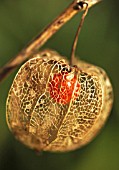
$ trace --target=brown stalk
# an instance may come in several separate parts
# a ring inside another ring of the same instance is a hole
[[[0,68],[0,82],[16,68],[27,59],[37,51],[40,47],[44,45],[47,40],[54,34],[68,21],[75,15],[80,11],[84,10],[83,7],[82,5],[81,7],[81,3],[85,2],[85,0],[79,1],[81,0],[75,0],[66,8],[68,9],[65,9],[63,13],[62,13],[49,25],[35,38],[16,56],[9,61],[4,66]],[[90,7],[98,2],[100,0],[95,0],[97,2],[93,2],[94,0],[91,0],[91,3],[89,0],[89,7]]]

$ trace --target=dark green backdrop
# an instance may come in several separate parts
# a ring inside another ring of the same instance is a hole
[[[90,10],[85,22],[84,26],[79,39],[78,47],[76,53],[82,59],[102,67],[106,70],[113,84],[115,100],[112,112],[105,126],[97,137],[88,145],[81,149],[68,153],[57,154],[51,153],[43,153],[39,155],[24,146],[14,139],[14,136],[9,132],[5,118],[5,106],[7,94],[13,79],[15,72],[8,77],[5,81],[0,84],[0,170],[28,170],[35,170],[33,169],[42,170],[119,170],[119,108],[118,104],[119,100],[119,18],[118,1],[114,0],[105,0],[91,9]],[[33,37],[57,16],[72,0],[4,0],[0,0],[0,66],[4,65],[7,61],[18,53],[24,46]],[[47,47],[59,51],[60,53],[69,57],[72,43],[80,18],[81,14],[79,14],[68,23],[56,34],[47,42],[43,48]]]

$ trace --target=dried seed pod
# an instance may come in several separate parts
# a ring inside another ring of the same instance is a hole
[[[112,106],[113,98],[112,87],[108,78],[105,72],[100,68],[96,66],[86,63],[82,61],[75,61],[78,66],[69,66],[68,62],[61,56],[57,53],[50,50],[46,50],[42,52],[37,54],[32,58],[25,63],[19,70],[14,80],[8,95],[7,104],[7,114],[6,114],[8,125],[10,129],[16,137],[20,141],[31,148],[40,151],[42,150],[47,151],[68,151],[73,150],[82,146],[88,143],[98,132],[105,122],[108,116]]]

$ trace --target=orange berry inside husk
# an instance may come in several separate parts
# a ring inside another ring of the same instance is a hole
[[[79,93],[80,85],[78,81],[77,82],[77,78],[76,75],[74,75],[70,77],[70,75],[71,73],[66,72],[63,72],[59,73],[55,73],[49,83],[49,89],[51,98],[53,98],[57,103],[61,104],[65,104],[69,103],[71,99],[75,100],[78,97]]]

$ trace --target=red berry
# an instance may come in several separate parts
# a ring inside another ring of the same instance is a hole
[[[66,73],[62,72],[64,73],[56,73],[54,74],[52,79],[49,83],[50,95],[56,102],[62,104],[66,104],[70,102],[71,98],[74,100],[78,97],[79,93],[80,85],[78,81],[77,82],[77,78],[76,75],[70,74],[72,73],[64,72]]]

